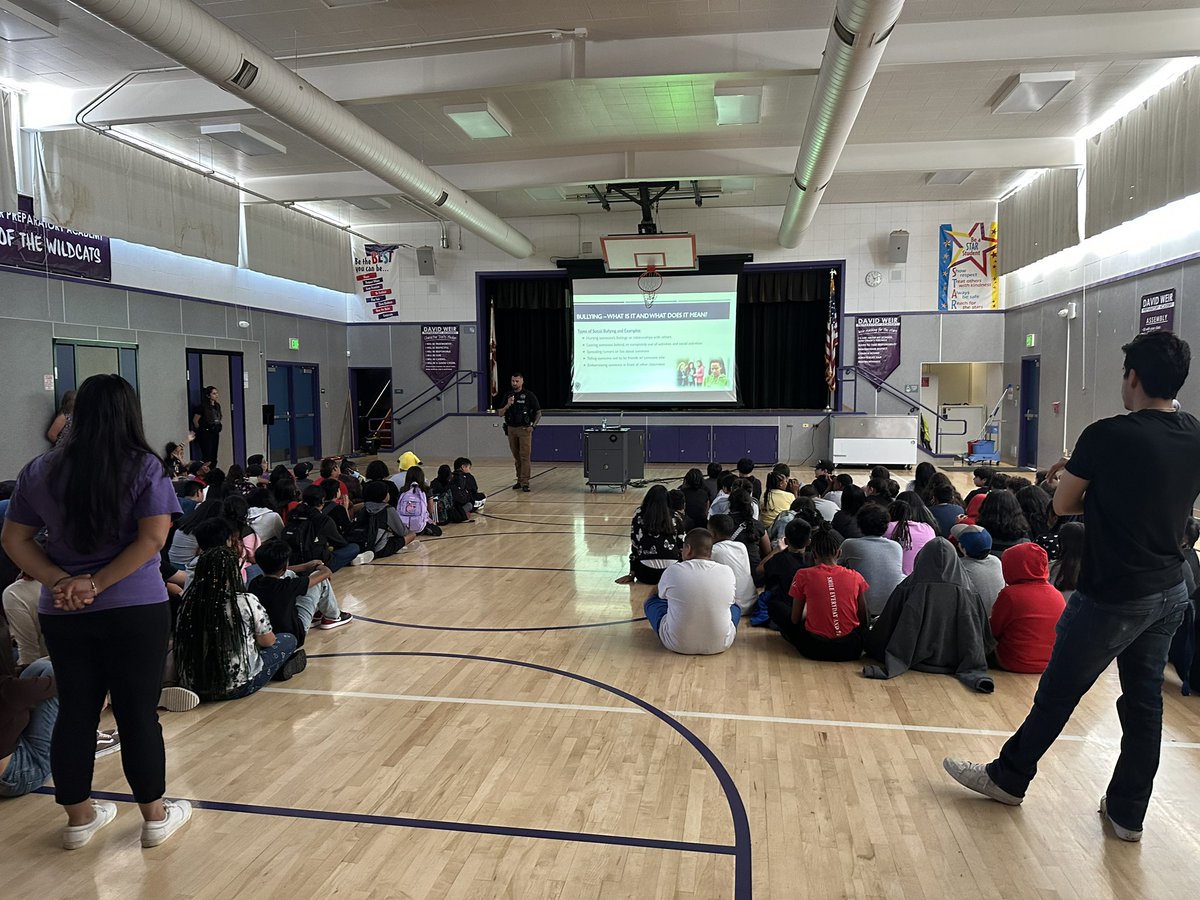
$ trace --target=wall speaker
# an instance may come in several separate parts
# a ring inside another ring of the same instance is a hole
[[[271,426],[275,424],[276,417],[274,404],[264,404],[262,407],[262,424],[265,426]]]
[[[899,264],[906,263],[908,254],[909,238],[909,233],[904,230],[895,230],[890,233],[888,247],[888,262],[894,264]]]
[[[416,248],[416,253],[418,269],[419,274],[423,276],[431,276],[435,275],[434,249],[429,246],[425,246]]]

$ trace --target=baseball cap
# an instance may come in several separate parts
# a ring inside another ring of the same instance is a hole
[[[989,533],[984,528],[974,525],[955,526],[951,533],[958,532],[955,536],[958,544],[967,556],[976,559],[985,559],[989,554],[992,547],[992,539]]]
[[[406,451],[398,457],[398,465],[401,470],[407,470],[412,467],[421,464],[420,458],[414,453],[410,451]]]

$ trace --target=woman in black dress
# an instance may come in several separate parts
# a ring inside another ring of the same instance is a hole
[[[217,467],[217,457],[222,425],[222,408],[218,401],[219,398],[217,388],[212,386],[205,386],[202,391],[202,397],[199,407],[193,415],[193,429],[196,434],[196,442],[200,451],[200,459],[207,462],[213,467]]]

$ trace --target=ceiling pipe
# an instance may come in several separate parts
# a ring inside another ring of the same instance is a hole
[[[72,0],[76,5],[172,59],[389,184],[516,258],[528,258],[534,251],[532,241],[299,76],[222,23],[187,0]]]
[[[812,104],[810,108],[778,235],[779,245],[795,249],[810,225],[839,160],[905,0],[838,0],[832,25],[829,32]]]

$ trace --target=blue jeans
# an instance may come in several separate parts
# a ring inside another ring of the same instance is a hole
[[[59,699],[55,696],[39,702],[30,713],[30,720],[18,739],[17,745],[6,767],[0,775],[0,797],[15,797],[27,794],[43,785],[51,775],[50,754],[51,736],[58,712]],[[54,675],[50,660],[42,659],[31,663],[22,673],[21,678],[33,678]]]
[[[1095,600],[1077,591],[1071,598],[1058,623],[1056,640],[1048,666],[1041,677],[1031,710],[1023,724],[1002,748],[1000,756],[986,767],[992,780],[1006,792],[1022,798],[1037,771],[1038,762],[1061,732],[1080,699],[1116,658],[1122,693],[1116,704],[1122,728],[1121,752],[1106,792],[1108,811],[1113,820],[1127,829],[1141,829],[1159,763],[1161,745],[1163,674],[1172,637],[1182,621],[1189,600],[1183,583],[1169,590],[1117,603]]]
[[[334,550],[330,560],[327,564],[331,571],[335,572],[349,564],[361,552],[359,546],[354,543],[350,543],[340,548]]]
[[[251,681],[241,686],[221,699],[239,699],[255,693],[267,684],[275,674],[297,650],[297,638],[289,633],[277,633],[275,642],[272,646],[258,649],[259,655],[262,662],[262,669]]]
[[[660,625],[667,612],[668,602],[653,594],[644,602],[644,613],[656,634],[659,632]],[[731,619],[736,628],[743,612],[737,603],[732,603],[731,608]]]

